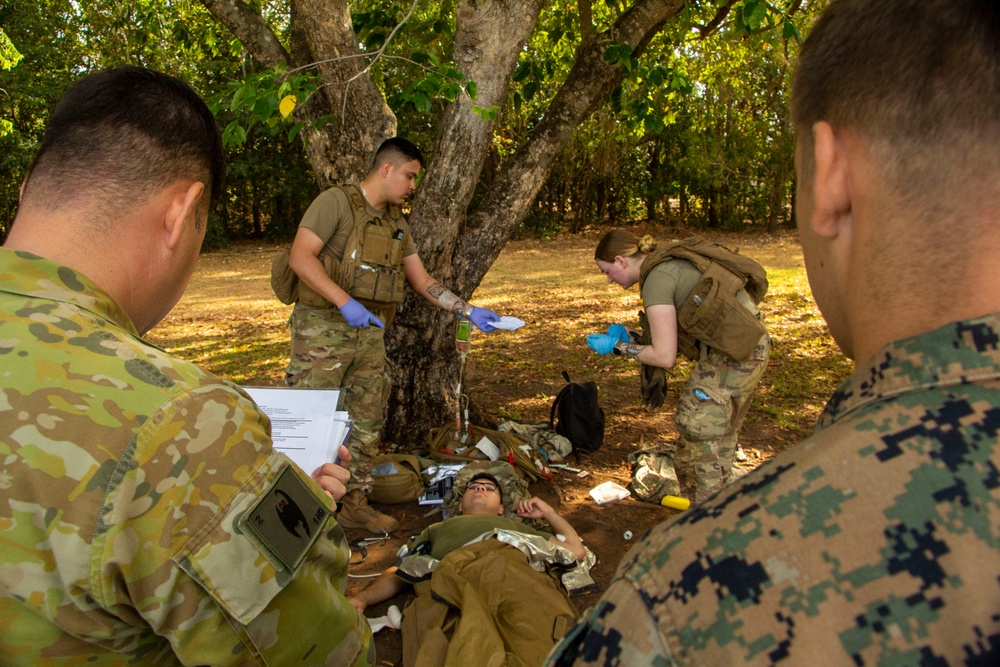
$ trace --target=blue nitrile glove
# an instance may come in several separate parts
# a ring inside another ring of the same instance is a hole
[[[346,303],[338,308],[349,325],[356,328],[367,328],[370,322],[381,328],[384,328],[384,323],[360,303],[353,298]]]
[[[613,324],[607,329],[607,334],[617,342],[619,341],[623,343],[630,343],[631,339],[627,330],[623,324]]]
[[[617,340],[606,334],[591,334],[587,336],[587,344],[590,349],[601,355],[606,355],[612,352]]]
[[[469,320],[480,330],[486,333],[493,332],[495,329],[490,322],[498,322],[501,318],[494,312],[484,308],[474,307],[469,316]]]

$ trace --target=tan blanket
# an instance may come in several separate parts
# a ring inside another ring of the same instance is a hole
[[[524,552],[494,539],[471,544],[451,552],[436,566],[431,579],[415,584],[416,598],[404,611],[402,629],[404,667],[537,667],[578,616],[566,592],[555,576],[537,571],[530,566]]]

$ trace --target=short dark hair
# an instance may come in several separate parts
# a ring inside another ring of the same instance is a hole
[[[1000,3],[992,0],[833,0],[818,20],[802,47],[792,93],[793,118],[801,143],[812,146],[810,128],[820,120],[855,132],[866,141],[875,163],[898,192],[920,199],[918,206],[951,190],[960,198],[967,185],[995,179],[1000,165],[996,147],[1000,141]]]
[[[375,153],[372,162],[371,171],[377,171],[382,164],[388,161],[396,165],[414,160],[418,161],[421,167],[425,166],[424,156],[418,147],[407,139],[400,137],[394,137],[385,140],[380,144]]]
[[[469,481],[466,486],[466,492],[469,485],[479,480],[484,480],[491,481],[496,487],[501,500],[503,500],[503,490],[496,477],[489,473],[481,472],[474,475]]]
[[[179,178],[191,178],[205,182],[213,204],[221,194],[226,169],[219,127],[207,105],[189,85],[174,77],[140,67],[124,66],[85,75],[62,96],[49,121],[40,147],[25,180],[23,199],[44,206],[46,201],[63,202],[67,195],[84,190],[101,201],[111,215],[128,208]]]

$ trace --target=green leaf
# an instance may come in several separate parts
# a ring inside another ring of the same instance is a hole
[[[22,60],[23,56],[10,40],[1,27],[0,29],[0,69],[9,70],[18,64]]]
[[[477,94],[477,84],[473,81],[470,80],[465,83],[465,88],[471,99],[475,101]]]
[[[789,20],[785,20],[783,27],[783,36],[785,40],[794,39],[798,42],[802,41],[801,33],[793,22]]]
[[[527,82],[524,86],[523,90],[524,94],[526,100],[531,100],[537,92],[539,83],[535,80]]]
[[[422,91],[418,91],[413,95],[412,102],[417,110],[423,113],[429,113],[432,109],[432,101],[429,95],[428,95]]]
[[[245,129],[241,126],[237,120],[232,120],[227,126],[223,132],[222,137],[224,146],[231,148],[239,147],[245,144],[247,135]]]

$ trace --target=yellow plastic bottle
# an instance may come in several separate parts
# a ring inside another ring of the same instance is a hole
[[[685,510],[689,508],[691,503],[688,499],[671,495],[665,495],[661,501],[661,505],[664,506],[679,510]]]

